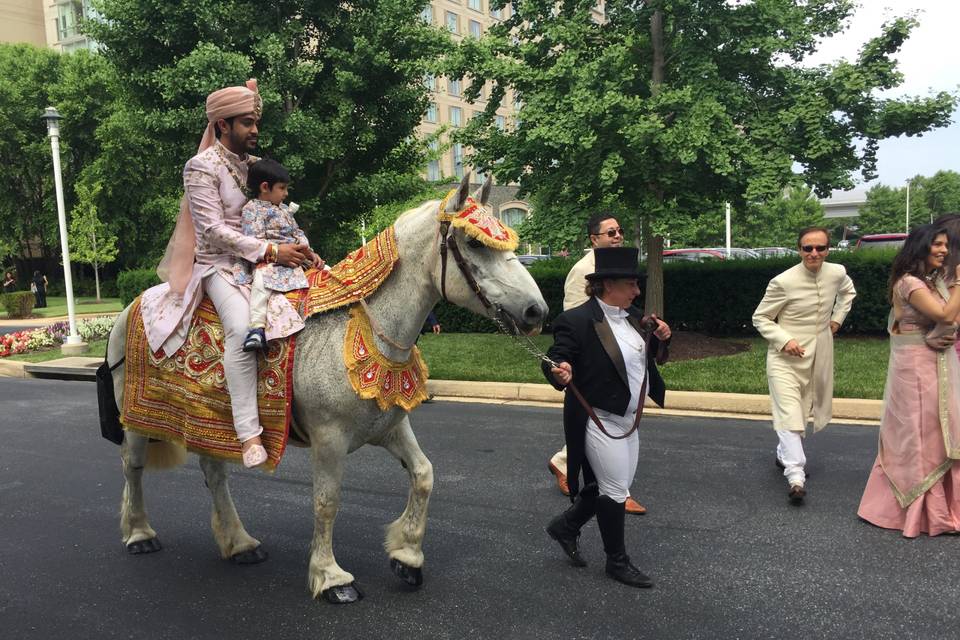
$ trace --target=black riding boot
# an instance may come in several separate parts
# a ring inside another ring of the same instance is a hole
[[[580,554],[578,546],[578,540],[582,527],[596,514],[598,490],[597,484],[589,484],[578,495],[573,504],[569,509],[552,520],[546,529],[548,535],[559,543],[562,549],[571,560],[575,566],[582,567],[588,566],[586,562]]]
[[[607,496],[600,496],[597,501],[597,520],[607,557],[606,566],[606,574],[625,585],[641,588],[651,587],[653,583],[650,578],[643,573],[632,564],[625,550],[624,539],[624,530],[625,518],[624,503],[619,503]]]

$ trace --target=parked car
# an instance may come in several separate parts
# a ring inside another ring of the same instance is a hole
[[[799,252],[791,248],[781,247],[762,247],[760,248],[752,248],[751,251],[755,252],[761,257],[774,257],[797,256]]]
[[[684,249],[669,249],[663,251],[663,259],[665,262],[676,261],[692,261],[699,262],[711,260],[723,260],[727,259],[726,248],[686,248]],[[741,248],[731,248],[730,259],[748,259],[761,257],[752,250]]]
[[[856,245],[855,250],[887,248],[900,248],[905,242],[907,235],[906,233],[890,233],[886,234],[873,234],[861,236]]]
[[[517,258],[523,265],[528,267],[537,261],[550,259],[548,258],[552,257],[548,255],[534,254],[526,254],[517,256]]]

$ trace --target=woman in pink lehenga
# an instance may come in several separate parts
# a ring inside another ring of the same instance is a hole
[[[906,538],[960,531],[960,361],[953,345],[955,333],[954,321],[960,313],[960,295],[951,295],[951,291],[960,291],[960,266],[950,273],[945,282],[943,266],[949,249],[947,232],[941,227],[925,225],[912,230],[894,261],[890,281],[890,296],[893,307],[889,326],[890,352],[877,459],[869,477],[858,511],[860,517],[877,526],[901,530]]]

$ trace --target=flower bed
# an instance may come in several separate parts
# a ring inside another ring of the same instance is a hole
[[[61,321],[41,328],[11,333],[0,336],[0,357],[6,357],[31,351],[41,351],[61,345],[69,334],[69,324],[65,321]],[[97,317],[78,320],[77,331],[82,339],[89,341],[107,337],[115,321],[115,316],[101,316]]]

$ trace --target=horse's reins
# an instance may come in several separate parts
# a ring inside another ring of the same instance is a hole
[[[483,292],[481,287],[471,272],[460,250],[455,238],[450,232],[450,220],[443,220],[440,225],[441,293],[443,300],[447,300],[445,286],[447,266],[447,256],[448,248],[467,284],[486,309],[495,311],[492,319],[500,331],[514,339],[524,350],[555,368],[559,365],[544,353],[526,336],[521,337],[514,322],[514,331],[509,331],[502,319],[502,310],[496,305],[492,304]],[[645,372],[634,423],[627,433],[617,436],[611,435],[605,428],[593,409],[573,382],[568,382],[567,387],[574,395],[603,434],[613,440],[625,439],[636,431],[642,417],[648,383],[648,377]],[[650,356],[650,338],[653,330],[648,327],[644,337],[645,349],[648,359]],[[647,325],[652,319],[648,316],[641,321]],[[441,205],[441,214],[445,200]]]

